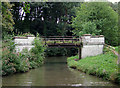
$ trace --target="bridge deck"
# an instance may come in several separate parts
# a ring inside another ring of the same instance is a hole
[[[75,44],[71,43],[70,45],[70,43],[66,43],[60,44],[61,43],[57,43],[55,44],[47,44],[48,47],[81,47],[83,45],[81,44]]]
[[[48,36],[50,37],[45,38],[47,37],[42,37],[45,44],[46,45],[49,47],[81,47],[82,45],[82,43],[81,38],[73,38],[73,36],[65,36],[67,37],[59,36]]]

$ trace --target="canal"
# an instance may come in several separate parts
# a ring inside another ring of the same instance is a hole
[[[2,80],[2,85],[5,86],[119,86],[113,83],[94,76],[89,75],[84,73],[67,67],[67,57],[46,57],[45,62],[46,63],[42,66],[38,68],[30,70],[29,72],[23,73],[19,73],[12,75],[3,77]]]

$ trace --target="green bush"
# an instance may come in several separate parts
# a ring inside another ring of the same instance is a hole
[[[14,63],[16,58],[17,58],[16,54],[10,53],[8,52],[7,54],[3,54],[2,59],[2,75],[6,75],[11,74],[16,72],[16,68],[15,70],[16,64]]]
[[[2,48],[2,75],[8,75],[19,72],[24,72],[29,71],[29,69],[35,68],[43,64],[44,56],[44,51],[46,46],[43,45],[42,41],[39,40],[41,39],[36,38],[34,41],[34,46],[36,47],[34,47],[29,51],[26,49],[25,48],[22,52],[16,53],[15,49],[15,45],[13,41],[11,39],[13,38],[9,39],[9,42],[7,39],[7,41],[5,40],[3,41],[4,45]]]
[[[120,49],[119,51],[120,47],[120,46],[116,46],[115,49],[115,51],[120,52]]]
[[[8,39],[4,38],[7,39],[2,41],[3,42],[2,51],[2,75],[6,75],[11,74],[16,72],[16,68],[14,67],[16,67],[16,63],[14,63],[17,58],[17,54],[14,53],[14,51],[15,45],[11,39],[13,39],[11,37]]]
[[[23,55],[25,54],[12,52],[11,53],[10,49],[6,48],[3,48],[2,61],[2,75],[7,75],[12,74],[18,72],[24,72],[28,71],[30,67],[29,60],[27,57],[28,56]]]
[[[21,53],[17,53],[17,57],[18,56],[16,60],[16,68],[17,72],[25,72],[29,70],[30,66],[30,62],[28,57],[30,57],[25,54]]]
[[[76,48],[63,48],[55,47],[53,48],[47,48],[46,51],[45,55],[48,56],[66,56],[64,55],[69,56],[76,55],[78,51],[78,49]]]
[[[32,56],[33,58],[34,56],[34,61],[40,65],[45,61],[43,61],[44,59],[44,52],[46,48],[45,44],[44,46],[42,41],[43,40],[41,40],[38,38],[37,37],[34,41],[34,48],[32,48],[30,52],[31,52]]]

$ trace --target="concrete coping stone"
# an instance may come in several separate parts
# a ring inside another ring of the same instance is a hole
[[[18,43],[20,44],[16,44],[16,45],[21,46],[29,45],[32,46],[34,44],[25,43],[27,44]]]
[[[36,37],[33,35],[28,35],[25,37]]]
[[[25,36],[16,36],[12,38],[14,39],[28,39],[28,37],[36,37],[33,35],[29,35]]]
[[[104,37],[104,35],[99,35],[99,37]]]
[[[12,39],[28,39],[28,37],[16,36]]]
[[[97,36],[91,36],[91,38],[99,38],[98,34]]]
[[[99,35],[93,36],[90,34],[85,34],[82,36],[90,36],[91,38],[95,38],[104,37],[104,35]]]
[[[104,35],[98,35],[94,36],[91,36],[91,38],[95,38],[104,37]]]
[[[91,36],[91,34],[85,34],[82,36]]]

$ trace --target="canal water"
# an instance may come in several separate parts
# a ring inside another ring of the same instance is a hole
[[[66,62],[67,57],[47,57],[45,60],[45,64],[43,66],[36,69],[33,69],[28,72],[24,73],[20,73],[8,76],[2,78],[2,85],[5,86],[119,86],[111,82],[103,80],[100,78],[86,74],[82,72],[72,69],[67,67],[67,62]]]

